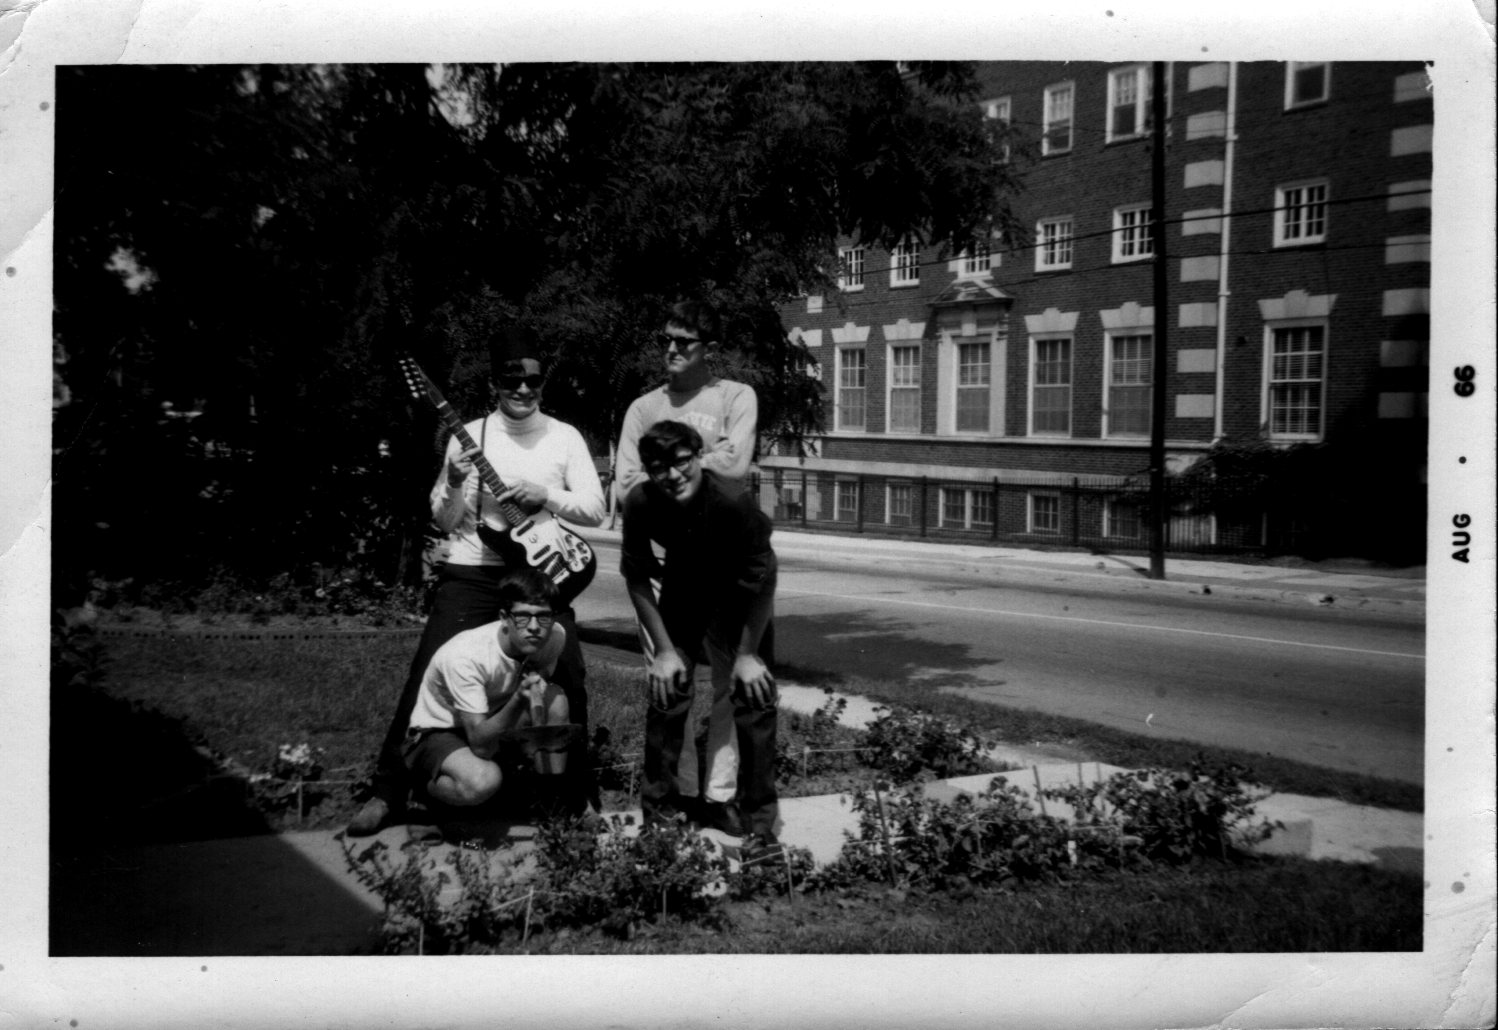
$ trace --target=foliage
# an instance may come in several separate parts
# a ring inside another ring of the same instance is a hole
[[[985,754],[989,745],[956,723],[943,717],[894,706],[880,706],[875,709],[877,716],[865,729],[859,751],[862,760],[901,783],[920,778],[945,778],[983,771],[989,767]]]
[[[58,609],[53,613],[50,641],[50,684],[53,695],[96,687],[103,681],[107,672],[108,656],[95,636],[84,609],[65,611]]]
[[[296,745],[285,743],[280,745],[268,772],[251,774],[249,778],[250,788],[258,804],[270,811],[284,810],[295,802],[299,818],[305,807],[316,803],[322,796],[321,792],[307,789],[322,779],[324,772],[323,760],[326,749],[303,742]]]
[[[727,863],[714,852],[716,847],[685,824],[671,823],[647,826],[634,836],[626,832],[626,822],[615,816],[602,833],[596,819],[551,819],[537,830],[538,889],[543,899],[540,921],[547,926],[600,926],[604,931],[628,937],[643,924],[669,914],[688,919],[702,916],[714,907],[713,895],[722,890]]]
[[[812,879],[815,888],[838,888],[869,881],[934,889],[980,884],[1000,885],[1015,881],[1049,881],[1069,872],[1076,846],[1064,822],[1036,813],[1023,793],[997,779],[979,796],[962,794],[949,803],[925,797],[920,785],[861,791],[852,796],[860,825],[837,859]]]
[[[809,716],[796,712],[783,712],[781,730],[777,735],[776,775],[778,785],[789,785],[812,778],[849,769],[856,751],[844,741],[848,731],[841,729],[841,718],[847,706],[846,699],[835,695],[831,689],[824,689],[828,699]]]
[[[1225,858],[1234,847],[1250,846],[1265,841],[1280,824],[1267,821],[1254,822],[1254,805],[1269,792],[1248,783],[1249,770],[1233,763],[1208,766],[1202,757],[1186,771],[1151,769],[1123,772],[1092,784],[1047,790],[1045,796],[1070,803],[1082,821],[1094,825],[1113,825],[1146,860],[1177,863],[1203,856]]]
[[[625,405],[662,375],[651,340],[668,300],[695,294],[720,302],[728,318],[720,367],[760,389],[762,430],[790,442],[820,425],[821,386],[805,373],[811,354],[788,338],[775,312],[786,298],[824,290],[834,274],[839,233],[886,243],[908,232],[956,246],[1018,227],[1007,208],[1018,167],[996,162],[1005,129],[979,116],[970,66],[929,64],[903,76],[892,62],[818,63],[645,64],[72,66],[58,71],[54,468],[58,585],[80,596],[91,573],[188,581],[217,564],[262,574],[320,564],[414,586],[428,517],[424,501],[442,445],[432,413],[411,401],[391,361],[397,349],[412,352],[465,415],[488,406],[486,337],[515,318],[537,327],[555,352],[546,409],[581,427],[598,454],[615,435]]]

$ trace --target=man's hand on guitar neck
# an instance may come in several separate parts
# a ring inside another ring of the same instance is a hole
[[[532,514],[541,509],[549,497],[549,490],[544,486],[524,479],[516,479],[507,483],[505,489],[495,496],[500,503],[513,503],[528,515]],[[482,456],[482,450],[476,447],[462,450],[449,459],[446,471],[449,488],[455,489],[462,485],[469,477],[478,471],[474,460]]]
[[[456,488],[463,484],[469,476],[476,472],[474,458],[482,453],[480,449],[476,447],[461,451],[450,459],[447,464],[447,481],[450,488]]]

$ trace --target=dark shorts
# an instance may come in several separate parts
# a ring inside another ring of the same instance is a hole
[[[423,792],[439,776],[444,760],[454,752],[468,746],[465,737],[456,730],[444,729],[432,729],[424,730],[410,729],[407,733],[402,746],[402,757],[406,768],[410,771],[413,784]]]

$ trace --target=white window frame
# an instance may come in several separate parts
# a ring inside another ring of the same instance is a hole
[[[1105,346],[1103,380],[1103,434],[1104,438],[1129,439],[1144,439],[1150,436],[1151,388],[1153,384],[1153,328],[1148,326],[1110,331],[1105,333]],[[1145,413],[1145,425],[1141,430],[1125,432],[1116,428],[1114,390],[1118,388],[1135,389],[1144,388],[1146,400]],[[1145,342],[1144,364],[1149,375],[1144,382],[1115,382],[1114,377],[1118,361],[1127,359],[1118,359],[1116,349],[1120,340],[1142,338]]]
[[[1322,178],[1284,184],[1276,187],[1274,209],[1274,247],[1298,246],[1324,243],[1327,237],[1329,218],[1329,180]],[[1319,199],[1307,199],[1307,191],[1320,190]],[[1319,220],[1319,231],[1311,231],[1312,225]],[[1312,218],[1315,213],[1320,218]]]
[[[986,278],[998,264],[998,256],[989,243],[965,248],[957,256],[959,278]]]
[[[860,492],[861,483],[858,479],[850,478],[836,478],[834,482],[833,522],[857,522],[861,503]],[[851,498],[852,504],[847,518],[844,517],[845,509],[844,498]]]
[[[1067,270],[1071,268],[1074,254],[1074,218],[1070,215],[1043,218],[1037,222],[1035,236],[1035,267],[1037,271]]]
[[[1075,389],[1074,375],[1075,361],[1075,336],[1071,333],[1049,333],[1030,336],[1028,368],[1027,432],[1029,436],[1068,438],[1072,435],[1072,413],[1074,409]],[[1055,429],[1037,430],[1036,425],[1037,400],[1040,390],[1058,389],[1064,385],[1067,392],[1066,417],[1067,426],[1064,431]],[[1043,345],[1064,341],[1067,345],[1067,381],[1063,384],[1043,384],[1037,382],[1038,358]]]
[[[1103,508],[1103,538],[1130,541],[1143,541],[1147,535],[1148,526],[1137,505],[1123,503],[1117,498],[1105,497]],[[1117,533],[1116,525],[1115,508],[1126,508],[1132,511],[1132,521],[1136,531],[1132,534],[1128,535]]]
[[[1043,89],[1042,154],[1046,155],[1070,152],[1074,147],[1075,126],[1076,90],[1074,80],[1052,84]],[[1057,125],[1065,125],[1066,140],[1064,145],[1053,145],[1052,134]],[[1067,96],[1065,117],[1058,117],[1058,105],[1054,100],[1064,92]]]
[[[919,341],[890,342],[887,349],[886,428],[889,433],[919,433],[921,428],[921,390],[922,350]],[[914,394],[914,426],[895,425],[896,394]],[[913,352],[914,364],[901,364],[901,352]]]
[[[868,367],[866,347],[860,344],[836,347],[835,358],[836,364],[834,405],[836,430],[840,432],[863,432],[867,430],[868,414]],[[856,425],[845,423],[844,418],[846,405],[845,395],[855,390],[859,396],[861,416],[860,422]],[[855,369],[860,373],[858,386],[849,385],[844,381],[848,378],[845,373]],[[848,356],[855,353],[860,357],[856,366],[850,366]]]
[[[890,253],[890,287],[901,288],[920,285],[920,247],[912,237],[905,237]]]
[[[1107,115],[1106,142],[1137,138],[1147,133],[1151,129],[1152,70],[1149,64],[1138,64],[1110,70],[1107,83]],[[1120,94],[1124,93],[1126,84],[1133,91],[1135,112],[1130,128],[1126,131],[1116,131],[1114,110],[1120,106]]]
[[[886,483],[885,500],[885,523],[889,525],[917,525],[917,510],[918,498],[916,484],[907,482],[900,483]],[[899,516],[901,521],[896,521],[896,514],[894,509],[895,493],[898,490],[906,492],[909,505],[909,510]]]
[[[1324,103],[1329,99],[1332,62],[1303,62],[1287,61],[1286,66],[1285,95],[1285,109],[1290,110]],[[1319,96],[1307,98],[1296,98],[1296,72],[1313,68],[1322,68],[1322,90]]]
[[[984,118],[997,121],[1007,128],[1011,123],[1012,100],[1010,96],[1006,95],[982,101],[980,105]],[[1003,147],[1001,162],[1008,163],[1011,158],[1011,147],[1006,143]]]
[[[837,281],[838,289],[844,292],[856,292],[864,290],[864,282],[866,259],[866,249],[860,246],[844,247],[839,250],[839,275]]]
[[[1112,262],[1116,264],[1148,260],[1154,256],[1153,220],[1153,206],[1147,203],[1121,206],[1113,210]]]
[[[1271,441],[1318,442],[1324,438],[1327,414],[1326,403],[1330,338],[1329,320],[1321,318],[1279,320],[1265,324],[1264,339],[1263,389],[1261,397],[1262,423]],[[1313,379],[1304,376],[1275,379],[1275,341],[1277,332],[1296,329],[1320,329],[1319,374]],[[1275,389],[1277,381],[1288,385],[1314,382],[1316,386],[1315,404],[1317,425],[1315,431],[1275,430]]]
[[[987,434],[992,431],[993,341],[987,338],[975,339],[957,338],[954,342],[953,413],[954,432],[961,434]],[[980,427],[963,427],[961,418],[963,407],[961,400],[964,393],[975,395],[981,394],[982,404],[969,409],[982,411],[984,424]],[[971,361],[964,365],[964,351],[969,348],[982,349],[986,352],[986,361]],[[982,381],[963,382],[965,371],[970,379]]]
[[[938,512],[938,527],[943,528],[982,529],[991,530],[997,517],[997,506],[993,488],[989,486],[961,487],[943,486],[940,492]],[[981,496],[987,496],[990,517],[989,521],[977,521],[975,514],[979,506],[977,502]],[[963,516],[959,519],[948,518],[949,503],[954,499],[959,500]]]
[[[1062,535],[1062,515],[1061,494],[1059,490],[1028,490],[1026,496],[1027,533],[1038,535]],[[1036,517],[1038,500],[1053,500],[1055,504],[1055,528],[1041,528]]]

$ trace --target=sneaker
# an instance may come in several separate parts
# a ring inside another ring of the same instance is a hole
[[[764,834],[750,833],[744,840],[740,849],[739,860],[742,867],[781,858],[784,854],[784,847],[773,834]]]
[[[392,809],[388,802],[378,797],[371,797],[361,808],[350,821],[346,831],[349,836],[358,837],[373,835],[389,824],[392,816]]]
[[[745,829],[737,807],[733,802],[719,802],[704,799],[698,807],[695,821],[700,828],[712,828],[734,837],[744,837]]]

